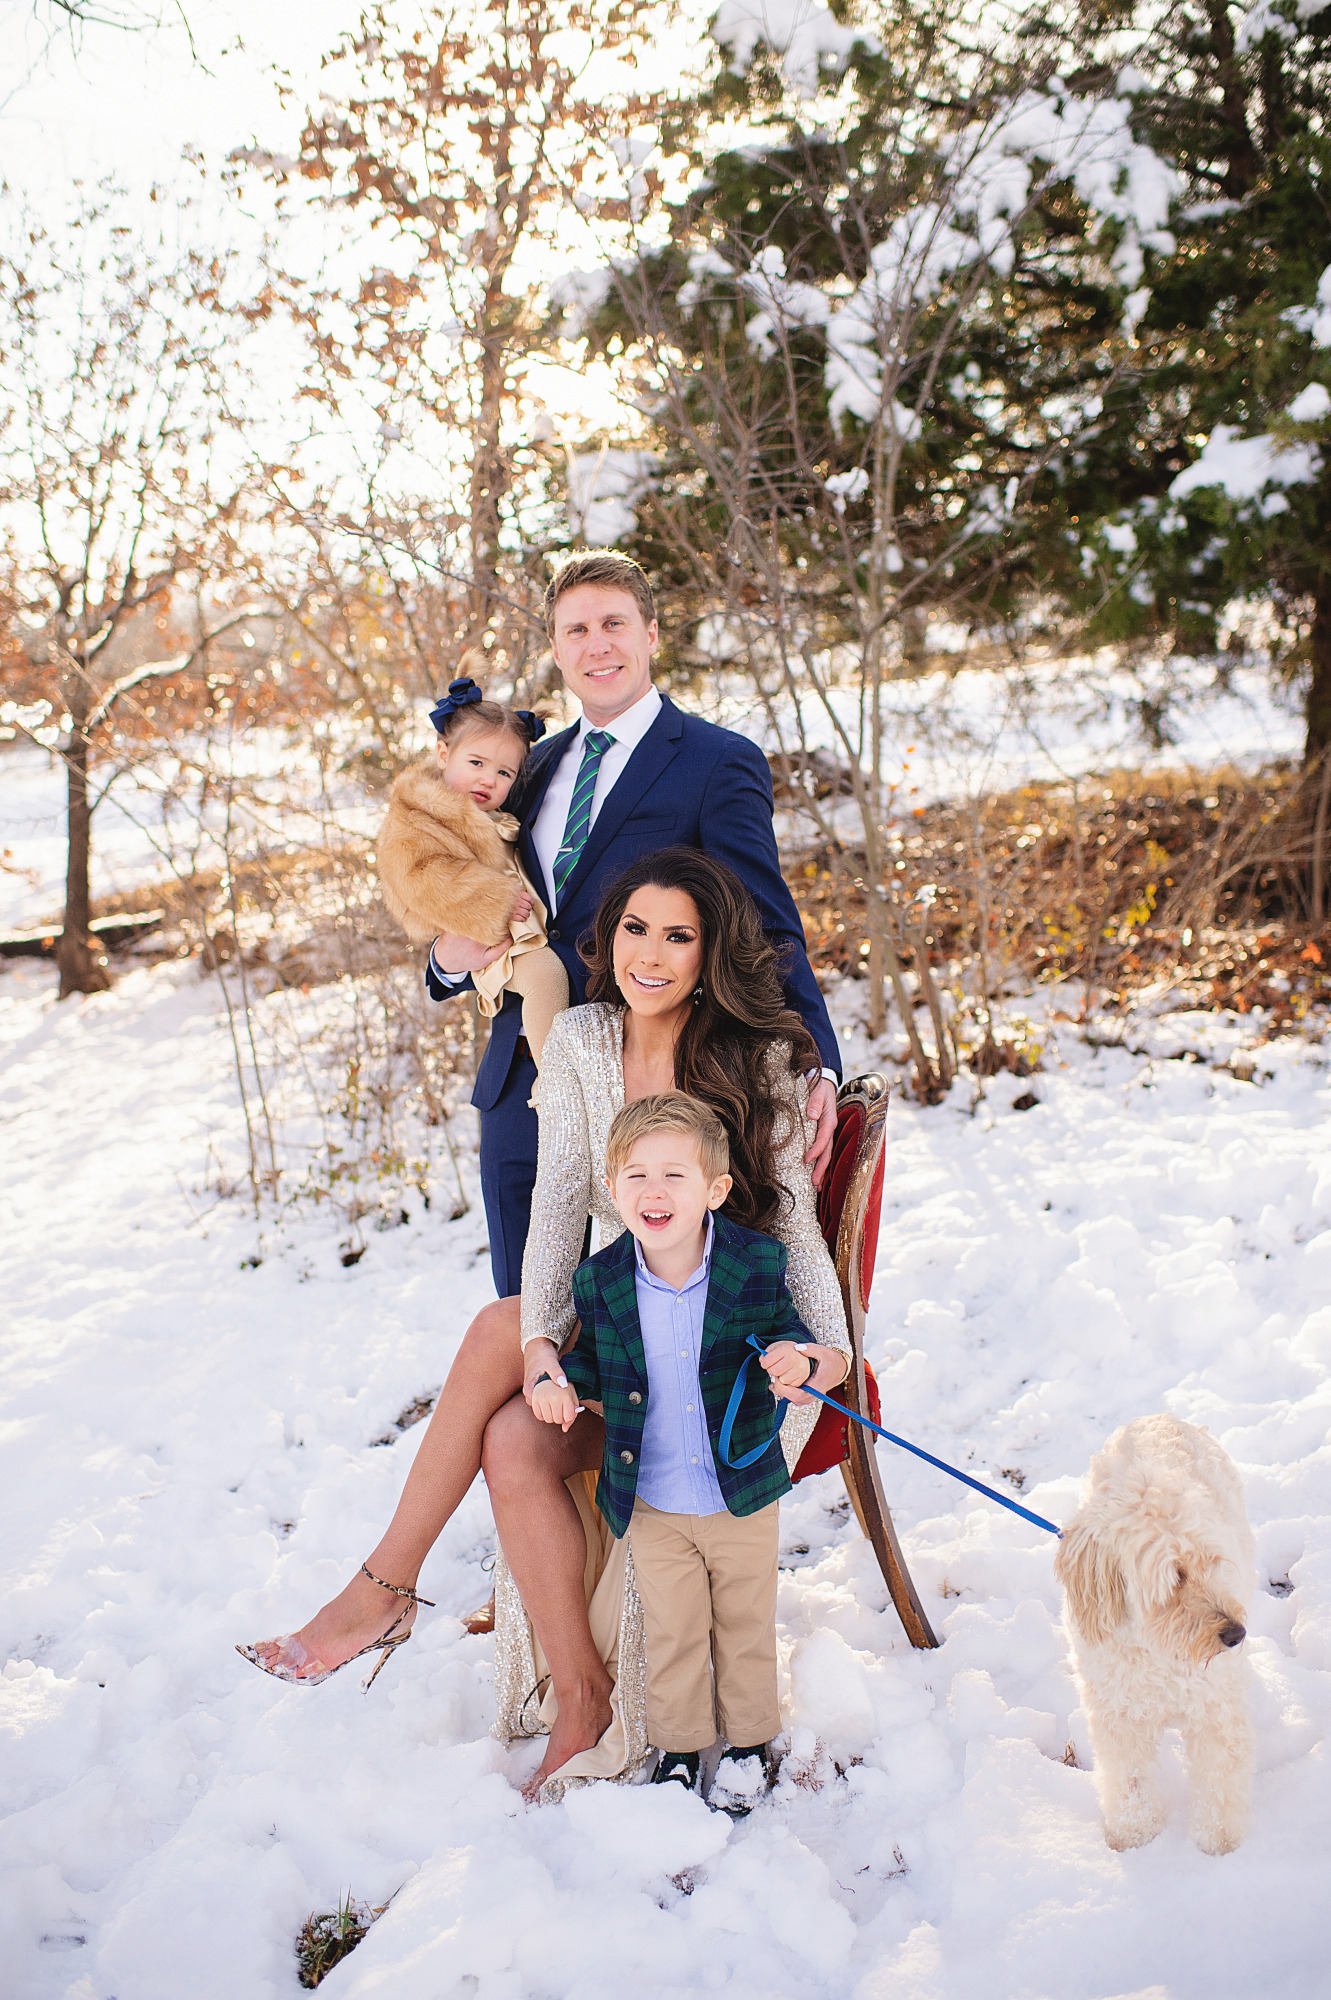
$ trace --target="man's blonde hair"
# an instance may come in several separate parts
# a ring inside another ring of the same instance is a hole
[[[567,592],[586,584],[621,589],[633,597],[647,625],[657,616],[650,584],[642,567],[633,559],[616,550],[600,549],[574,553],[564,563],[549,583],[544,596],[544,610],[548,636],[553,640],[555,629],[555,614],[558,601]]]
[[[615,1180],[639,1141],[653,1132],[678,1132],[696,1139],[701,1169],[709,1184],[729,1172],[729,1148],[725,1127],[715,1112],[700,1100],[677,1090],[640,1098],[625,1106],[612,1121],[607,1140],[606,1163],[608,1178]]]

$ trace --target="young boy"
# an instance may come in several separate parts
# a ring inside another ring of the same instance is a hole
[[[603,1403],[606,1431],[597,1502],[617,1537],[629,1529],[646,1630],[648,1738],[661,1753],[654,1779],[697,1787],[700,1755],[721,1733],[727,1744],[709,1800],[737,1817],[746,1813],[773,1781],[769,1741],[780,1730],[775,1639],[779,1497],[791,1488],[772,1395],[804,1385],[822,1357],[845,1358],[812,1343],[786,1288],[784,1248],[716,1213],[732,1186],[725,1129],[709,1107],[680,1092],[638,1099],[615,1117],[607,1142],[607,1184],[628,1232],[577,1268],[573,1289],[581,1324],[576,1344],[535,1388],[531,1406],[539,1419],[569,1428],[582,1400]],[[750,1360],[727,1452],[721,1449],[723,1424],[735,1382]],[[761,1362],[746,1341],[751,1333],[765,1344]]]

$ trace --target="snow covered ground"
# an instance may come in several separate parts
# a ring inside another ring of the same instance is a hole
[[[1257,1082],[1165,1057],[1186,1047],[1223,1056],[1252,1025],[1198,1017],[1161,1022],[1129,1038],[1156,1055],[1092,1049],[1054,1020],[1033,1111],[1010,1108],[1028,1084],[1000,1078],[977,1107],[968,1081],[936,1110],[893,1103],[887,1203],[869,1335],[891,1424],[1056,1518],[1069,1512],[1090,1453],[1125,1418],[1162,1407],[1210,1425],[1241,1466],[1261,1557],[1248,1649],[1256,1672],[1260,1764],[1253,1833],[1233,1857],[1205,1858],[1185,1838],[1177,1752],[1167,1761],[1174,1820],[1152,1848],[1116,1856],[1104,1844],[1045,1536],[905,1456],[880,1448],[898,1527],[943,1648],[911,1652],[834,1474],[804,1484],[785,1506],[780,1618],[793,1751],[774,1800],[734,1829],[686,1798],[602,1786],[532,1810],[514,1788],[537,1754],[490,1740],[491,1643],[464,1637],[456,1617],[484,1596],[492,1527],[479,1483],[427,1565],[421,1588],[439,1602],[366,1699],[354,1668],[318,1690],[285,1689],[238,1660],[232,1642],[286,1630],[340,1582],[372,1543],[422,1432],[376,1444],[412,1398],[440,1383],[468,1315],[491,1293],[482,1214],[418,1206],[346,1270],[326,1211],[295,1219],[254,1268],[255,1228],[242,1203],[199,1192],[208,1151],[235,1154],[239,1118],[217,983],[180,963],[126,973],[112,993],[56,1006],[49,967],[22,964],[0,975],[0,1293],[6,1301],[2,1955],[14,2000],[254,2000],[297,1993],[292,1942],[303,1919],[348,1892],[391,1909],[323,1987],[330,2000],[662,2000],[723,1987],[738,1999],[944,2000],[1223,2000],[1325,1994],[1326,1739],[1331,1700],[1331,1095],[1325,1051],[1296,1040],[1259,1049]],[[848,1024],[848,1062],[869,1053]]]

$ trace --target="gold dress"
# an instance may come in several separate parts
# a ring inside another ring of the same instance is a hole
[[[521,1285],[522,1341],[546,1337],[562,1347],[577,1325],[571,1288],[590,1212],[599,1249],[624,1231],[603,1179],[609,1125],[624,1103],[622,1010],[596,1002],[573,1008],[555,1018],[544,1048],[538,1165]],[[587,1535],[586,1587],[593,1638],[615,1681],[612,1726],[594,1747],[570,1760],[542,1791],[545,1798],[559,1797],[567,1782],[632,1777],[647,1756],[643,1628],[628,1536],[615,1540],[594,1504],[595,1473],[568,1480]],[[840,1288],[818,1224],[811,1176],[804,1161],[808,1083],[789,1074],[787,1045],[777,1044],[769,1059],[774,1091],[786,1114],[777,1127],[776,1176],[792,1197],[771,1233],[787,1248],[787,1281],[796,1308],[815,1342],[849,1352]],[[493,1733],[504,1741],[548,1732],[558,1710],[552,1692],[541,1692],[548,1670],[500,1548],[496,1560],[496,1720]],[[819,1416],[820,1404],[789,1408],[780,1435],[792,1471]]]

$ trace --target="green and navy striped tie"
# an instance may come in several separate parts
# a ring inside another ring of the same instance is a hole
[[[561,897],[565,882],[575,867],[587,840],[599,768],[605,752],[616,739],[609,731],[593,729],[585,737],[581,764],[570,804],[562,841],[552,867],[552,884],[556,901]]]

